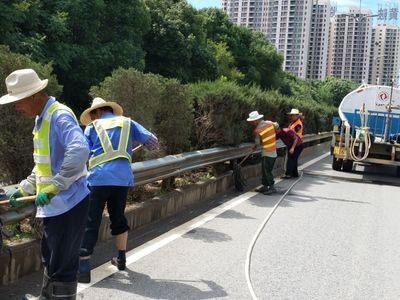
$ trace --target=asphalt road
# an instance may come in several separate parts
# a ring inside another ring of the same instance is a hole
[[[394,169],[389,167],[374,168],[357,166],[355,173],[341,173],[330,170],[330,157],[306,169],[303,176],[277,208],[256,243],[252,257],[250,271],[253,287],[258,299],[400,299],[400,217],[400,201],[397,196],[400,191]],[[245,262],[249,245],[259,227],[294,180],[278,182],[279,193],[271,196],[248,192],[240,195],[231,193],[211,202],[207,208],[202,207],[191,213],[198,216],[191,220],[188,216],[161,221],[149,231],[154,235],[137,232],[130,246],[141,245],[129,252],[127,271],[118,272],[107,263],[92,271],[94,281],[92,286],[79,285],[79,299],[251,299],[245,276]],[[37,274],[26,278],[16,284],[0,288],[0,299],[17,299],[22,291],[41,276]],[[101,245],[97,252],[111,253],[112,245]]]

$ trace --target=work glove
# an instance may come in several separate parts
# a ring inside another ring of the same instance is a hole
[[[27,195],[21,188],[19,188],[15,190],[9,190],[6,194],[6,195],[9,200],[9,206],[13,208],[15,208],[19,207],[23,205],[23,203],[17,201],[16,199]]]
[[[51,199],[52,198],[57,194],[59,193],[59,188],[52,184],[51,185],[45,188],[40,192],[36,195],[35,204],[36,206],[40,206],[42,207],[49,204]]]

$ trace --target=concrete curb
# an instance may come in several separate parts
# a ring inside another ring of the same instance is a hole
[[[206,181],[203,181],[176,189],[165,195],[128,207],[125,212],[126,217],[131,230],[133,230],[182,211],[189,207],[206,201],[215,196],[232,188],[234,182],[231,171],[223,175]],[[37,271],[41,269],[41,264],[40,241],[31,239],[5,248],[0,252],[0,285],[11,283],[17,280],[21,277]],[[99,242],[112,238],[109,228],[109,217],[104,215],[99,231]],[[243,167],[241,172],[246,179],[256,178],[261,176],[260,164]],[[312,146],[303,150],[303,156],[308,156],[317,150],[328,149],[330,142]],[[280,156],[275,163],[274,174],[276,176],[280,175],[284,170],[284,159]]]

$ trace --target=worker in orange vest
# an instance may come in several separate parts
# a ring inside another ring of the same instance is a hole
[[[261,147],[262,165],[262,186],[256,189],[255,191],[262,193],[266,195],[270,195],[277,192],[274,186],[274,177],[272,173],[275,161],[277,157],[276,144],[276,135],[274,126],[272,122],[263,120],[263,115],[258,113],[257,111],[254,111],[249,114],[249,118],[246,120],[255,127],[254,131],[255,137],[255,150],[257,147]]]
[[[292,129],[300,136],[298,137],[302,137],[303,131],[303,127],[304,129],[302,122],[300,118],[302,114],[300,113],[298,109],[293,108],[288,114],[291,120],[291,121],[288,126],[288,128]]]

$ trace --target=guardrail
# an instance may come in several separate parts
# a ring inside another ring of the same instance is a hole
[[[220,147],[196,151],[175,155],[170,155],[162,158],[134,163],[132,164],[132,168],[135,178],[135,186],[142,185],[159,180],[175,176],[184,172],[223,162],[241,158],[252,152],[254,144],[250,143],[246,143],[235,147]],[[30,216],[34,212],[35,208],[32,204],[29,204],[17,209],[10,210],[0,214],[0,225],[6,225],[16,223]],[[333,133],[327,132],[323,132],[325,133],[304,135],[303,140],[303,144],[315,144],[327,141],[331,139]],[[285,148],[282,142],[278,139],[278,148]],[[256,151],[256,153],[261,151]]]

